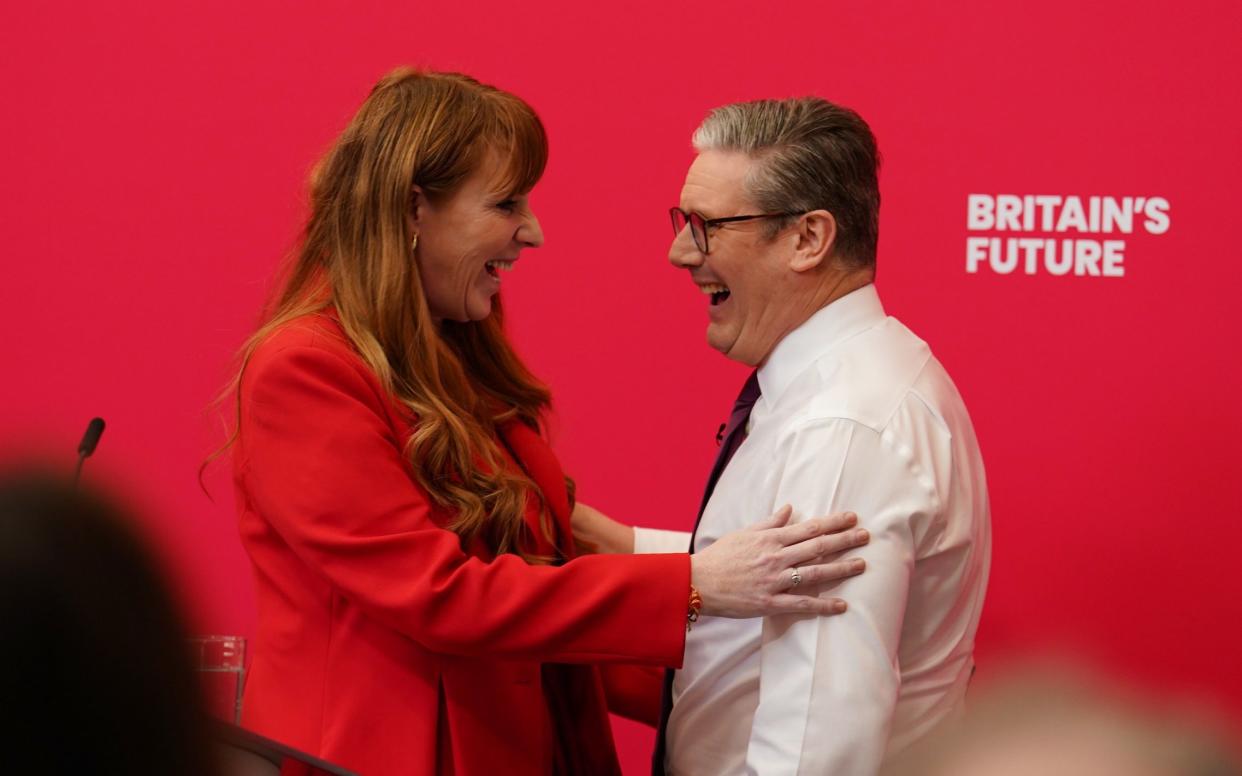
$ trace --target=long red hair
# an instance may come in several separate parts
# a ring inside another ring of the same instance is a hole
[[[540,499],[545,536],[552,536],[548,512],[536,485],[526,476],[506,472],[497,440],[497,425],[515,419],[538,430],[551,395],[520,360],[504,336],[502,304],[496,296],[488,319],[466,323],[433,321],[412,254],[408,220],[413,185],[419,186],[433,200],[451,195],[492,150],[505,162],[504,186],[513,193],[528,192],[542,175],[547,159],[546,132],[534,111],[519,98],[461,74],[423,72],[401,67],[380,80],[329,152],[316,167],[311,178],[311,211],[306,230],[260,327],[242,348],[239,368],[229,391],[236,391],[251,353],[272,332],[296,318],[334,307],[348,340],[394,398],[417,421],[405,447],[415,478],[435,502],[455,515],[449,525],[465,546],[480,538],[496,553],[515,553],[535,563],[549,560],[531,554],[524,514],[530,497]],[[225,449],[236,440],[236,428]]]

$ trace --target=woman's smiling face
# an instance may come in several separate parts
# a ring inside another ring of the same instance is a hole
[[[506,169],[497,153],[487,152],[479,166],[455,192],[438,202],[432,202],[416,189],[411,231],[418,235],[415,259],[431,315],[435,320],[474,321],[485,319],[491,312],[492,298],[500,289],[502,272],[510,270],[524,247],[537,247],[544,242],[541,228],[529,205],[529,192],[517,193],[499,190]]]

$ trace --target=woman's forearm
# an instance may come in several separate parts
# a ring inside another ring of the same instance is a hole
[[[572,513],[572,525],[575,539],[581,549],[602,554],[628,554],[634,552],[634,529],[609,517],[600,511],[581,502],[577,502]]]

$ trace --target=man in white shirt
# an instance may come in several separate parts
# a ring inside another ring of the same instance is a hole
[[[870,544],[855,553],[866,560],[866,572],[823,589],[823,595],[844,598],[850,608],[838,617],[787,615],[748,620],[702,618],[688,635],[684,666],[674,674],[655,773],[714,776],[735,774],[865,776],[877,773],[885,757],[915,741],[960,707],[973,667],[973,642],[984,598],[990,553],[989,509],[983,466],[967,410],[949,377],[924,342],[884,311],[873,283],[878,232],[878,155],[871,131],[857,113],[816,98],[732,104],[712,111],[693,137],[697,153],[672,216],[677,234],[668,257],[708,295],[707,343],[730,358],[757,367],[758,395],[741,442],[710,490],[693,539],[692,552],[788,502],[796,518],[851,510],[871,535]],[[683,533],[637,529],[611,548],[653,553],[684,551],[691,537]]]

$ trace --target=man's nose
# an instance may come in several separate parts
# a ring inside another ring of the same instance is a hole
[[[690,227],[687,225],[676,235],[669,248],[668,259],[673,266],[682,269],[687,269],[699,266],[703,263],[703,255],[697,248],[693,240]]]

